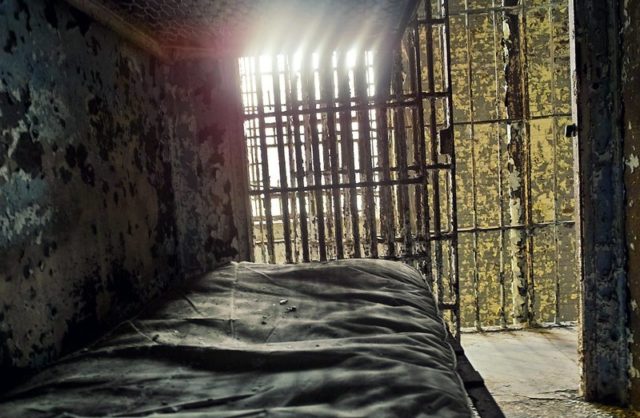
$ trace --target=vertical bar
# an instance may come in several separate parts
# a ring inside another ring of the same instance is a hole
[[[289,174],[292,188],[297,181],[296,166],[297,162],[294,154],[295,142],[293,117],[286,117],[287,139],[286,143],[289,163]],[[291,214],[293,234],[292,241],[294,262],[298,264],[300,252],[299,245],[300,239],[298,235],[299,224],[301,217],[298,213],[298,209],[296,203],[296,194],[294,191],[290,196],[289,204],[291,209]],[[294,105],[292,101],[291,88],[291,70],[289,60],[289,56],[285,54],[283,71],[284,77],[284,100],[287,110],[294,112]]]
[[[303,162],[302,144],[300,133],[300,120],[299,111],[300,103],[298,99],[298,77],[290,77],[289,81],[288,96],[287,100],[290,105],[290,109],[292,110],[291,123],[293,127],[293,136],[295,151],[296,186],[300,188],[304,187],[305,173]],[[298,190],[298,200],[300,216],[300,227],[302,254],[303,262],[310,262],[308,231],[308,220],[306,200],[304,191]],[[289,65],[287,72],[292,75],[292,70]]]
[[[267,231],[267,246],[269,254],[268,262],[275,265],[275,250],[272,211],[271,204],[271,192],[268,156],[266,136],[262,79],[263,74],[259,69],[260,65],[258,57],[258,63],[256,71],[257,109],[259,121],[259,131],[262,171],[263,189],[265,205],[265,212]]]
[[[560,288],[559,265],[559,250],[558,246],[559,242],[558,231],[559,224],[558,183],[558,173],[557,144],[558,132],[557,125],[558,119],[556,115],[558,114],[558,98],[556,94],[555,57],[555,45],[556,40],[554,36],[553,4],[548,4],[549,33],[551,42],[550,49],[550,62],[552,94],[552,114],[553,126],[552,130],[553,140],[553,189],[554,211],[553,231],[555,251],[554,254],[554,294],[554,324],[560,324]]]
[[[407,145],[405,118],[404,114],[405,108],[399,107],[394,110],[394,136],[395,140],[398,177],[401,183],[406,183],[408,178],[407,159]],[[408,186],[401,184],[397,186],[397,200],[399,223],[402,229],[401,231],[404,245],[402,253],[405,256],[412,253],[413,242],[411,230],[411,214],[408,197]],[[399,49],[394,56],[394,93],[399,100],[403,94],[403,82],[402,53]]]
[[[320,149],[315,95],[314,70],[309,64],[310,59],[303,60],[303,83],[307,99],[307,103],[310,110],[308,121],[310,136],[309,138],[312,152],[313,166],[313,174],[315,190],[316,223],[317,225],[319,253],[320,261],[326,261],[327,259],[323,201],[322,178],[322,170],[320,156]]]
[[[260,169],[261,165],[258,161],[258,147],[257,140],[258,138],[255,115],[247,121],[249,128],[249,134],[247,139],[249,143],[247,148],[249,156],[250,188],[261,188],[258,184],[252,182],[258,182],[260,177]],[[242,58],[242,64],[243,76],[245,77],[248,91],[246,93],[248,105],[252,112],[257,107],[254,101],[254,93],[257,97],[256,81],[257,77],[253,63],[255,63],[255,58]],[[265,239],[263,207],[263,203],[259,196],[251,196],[252,211],[257,211],[260,239],[260,250],[262,258],[262,262],[266,262],[267,256]],[[252,223],[250,226],[252,230],[252,234],[255,233],[254,218],[252,216]]]
[[[358,116],[360,156],[360,169],[364,170],[366,182],[373,182],[373,172],[371,156],[371,142],[369,113],[367,109],[362,108],[358,112]],[[365,187],[364,194],[365,231],[368,232],[370,245],[368,256],[372,258],[378,258],[378,250],[377,246],[378,240],[375,213],[375,202],[374,198],[373,187]],[[354,87],[356,94],[356,100],[359,106],[367,105],[368,99],[366,81],[366,69],[364,63],[364,53],[357,57],[356,66],[354,70]]]
[[[339,94],[340,104],[345,108],[340,114],[341,137],[343,165],[347,172],[348,182],[351,186],[356,183],[356,171],[354,153],[354,144],[352,130],[352,117],[351,112],[348,108],[351,102],[351,97],[349,81],[349,72],[346,61],[346,55],[344,51],[339,54],[338,65],[338,74]],[[361,257],[361,251],[359,219],[359,213],[357,203],[357,199],[358,195],[357,188],[353,187],[349,192],[349,200],[354,251],[353,255],[356,259]]]
[[[422,179],[421,187],[417,196],[418,203],[417,204],[417,214],[422,223],[422,228],[417,230],[422,237],[424,248],[422,249],[424,258],[423,272],[426,274],[426,279],[432,285],[434,280],[431,252],[431,243],[430,228],[431,222],[428,186],[427,157],[424,112],[424,102],[421,95],[423,91],[422,82],[422,71],[420,37],[420,24],[416,21],[414,24],[414,47],[415,65],[412,72],[414,79],[417,108],[415,124],[418,131],[415,139],[417,142],[417,159],[419,174]],[[421,212],[423,216],[419,216]]]
[[[504,39],[505,49],[506,104],[509,122],[508,129],[508,169],[513,180],[509,181],[510,191],[510,214],[512,226],[522,224],[526,225],[524,229],[514,228],[510,230],[510,242],[513,283],[513,319],[516,324],[531,324],[533,315],[531,309],[532,285],[530,226],[530,193],[527,182],[529,168],[528,159],[528,135],[526,127],[525,95],[524,52],[521,36],[520,16],[521,8],[512,9],[518,5],[519,0],[503,0],[504,12],[504,25],[509,28],[508,37]]]
[[[335,97],[334,96],[334,84],[333,69],[331,53],[326,52],[322,55],[320,75],[321,73],[321,98],[327,108],[326,121],[326,129],[324,137],[325,144],[324,148],[328,150],[331,168],[331,181],[332,185],[337,186],[340,182],[338,170],[339,159],[338,154],[336,127],[336,118],[334,108]],[[332,187],[332,194],[333,210],[335,229],[336,256],[339,260],[344,258],[343,236],[343,230],[341,204],[341,190],[337,187]]]
[[[376,124],[377,150],[380,160],[383,181],[387,182],[391,180],[390,173],[390,160],[389,153],[390,149],[388,132],[389,134],[387,108],[386,103],[389,99],[389,95],[391,72],[391,55],[386,50],[379,60],[379,64],[376,68],[375,78],[376,102]],[[391,186],[380,186],[380,216],[381,226],[383,230],[383,238],[386,244],[387,256],[391,257],[395,256],[395,219],[391,193]]]
[[[474,91],[472,87],[473,75],[473,67],[471,33],[469,14],[469,1],[465,0],[465,27],[467,58],[467,72],[467,92],[469,99],[470,112],[469,127],[471,135],[471,177],[472,199],[472,222],[473,226],[472,239],[473,267],[472,279],[474,298],[473,304],[474,308],[474,325],[477,331],[481,330],[479,277],[478,266],[478,234],[477,230],[478,226],[477,214],[478,210],[477,203],[477,180],[475,123]]]
[[[498,176],[499,214],[499,231],[500,229],[499,257],[500,312],[499,313],[500,326],[503,330],[507,328],[506,300],[507,300],[505,277],[505,262],[504,258],[506,233],[505,235],[504,204],[504,187],[502,167],[503,156],[502,145],[503,140],[499,125],[495,125],[497,130],[498,171],[497,172]],[[498,72],[499,65],[497,56],[494,52],[494,71],[496,83],[496,98],[500,97],[502,87],[499,82],[500,78]],[[498,27],[498,16],[496,10],[492,11],[493,33],[494,48],[498,43],[497,29]],[[500,118],[499,106],[496,101],[496,117]],[[493,0],[494,8],[497,1]],[[499,29],[502,30],[501,24]]]
[[[435,244],[436,284],[438,302],[442,305],[444,292],[443,283],[443,265],[442,244],[440,240],[441,230],[442,232],[440,194],[440,183],[438,170],[432,170],[431,173],[433,192],[433,220],[434,232],[436,237]],[[432,24],[427,23],[426,28],[426,54],[428,77],[427,81],[428,87],[428,91],[431,93],[435,92],[434,63],[434,48],[433,41]],[[438,163],[437,134],[437,121],[436,117],[437,107],[436,99],[430,96],[429,101],[430,116],[429,127],[429,134],[431,157],[433,163]],[[427,22],[432,22],[432,9],[430,0],[425,2],[425,17]]]
[[[284,137],[282,121],[282,108],[281,97],[280,74],[278,56],[272,57],[272,72],[274,91],[274,110],[276,121],[276,137],[280,177],[280,192],[282,211],[283,230],[285,250],[285,258],[287,263],[292,263],[291,235],[289,209],[288,177],[286,168],[285,149]]]
[[[445,68],[447,97],[447,118],[448,128],[451,132],[451,156],[449,176],[450,186],[450,211],[451,229],[452,237],[450,249],[451,277],[451,283],[453,288],[454,304],[453,314],[455,315],[455,338],[459,343],[461,336],[460,300],[459,289],[458,235],[456,169],[455,139],[453,125],[453,96],[451,70],[450,30],[449,13],[449,2],[445,0],[441,5],[445,24],[444,27],[443,45],[444,51],[443,64]]]

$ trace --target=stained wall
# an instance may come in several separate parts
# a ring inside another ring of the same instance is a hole
[[[208,269],[228,259],[248,257],[240,225],[245,206],[233,181],[243,174],[231,159],[237,118],[227,96],[236,94],[230,66],[217,61],[194,60],[188,66],[163,62],[127,44],[120,37],[58,0],[5,0],[0,2],[0,375],[15,374],[25,368],[38,367],[92,339],[104,329],[132,313],[173,281]]]
[[[631,354],[629,360],[630,394],[629,398],[633,406],[640,411],[640,252],[640,183],[640,103],[638,99],[640,95],[640,58],[638,54],[640,47],[640,29],[638,25],[640,18],[640,1],[634,0],[625,1],[622,13],[623,28],[622,33],[623,42],[622,53],[622,93],[624,104],[624,116],[623,120],[626,203],[626,237],[628,264],[628,275],[629,299],[628,308],[630,316],[629,333],[629,341]]]

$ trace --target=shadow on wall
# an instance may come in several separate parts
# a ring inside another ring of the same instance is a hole
[[[220,74],[208,77],[175,75],[190,68],[166,64],[128,46],[114,34],[60,1],[6,0],[0,3],[0,172],[0,366],[0,375],[40,366],[94,338],[107,327],[135,311],[188,268],[190,273],[202,272],[231,257],[246,257],[233,216],[242,216],[242,207],[233,210],[234,176],[223,169],[231,151],[226,139],[235,132],[219,123],[236,123],[225,110],[225,118],[210,117],[222,99],[213,100],[221,84]],[[206,62],[213,75],[218,63]],[[202,122],[205,107],[208,118]],[[197,69],[198,61],[189,65]]]

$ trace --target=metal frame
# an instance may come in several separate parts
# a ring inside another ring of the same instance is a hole
[[[301,262],[360,257],[382,258],[403,261],[418,267],[435,291],[440,308],[448,312],[447,319],[459,339],[459,318],[455,152],[453,141],[453,109],[449,64],[448,3],[435,0],[424,2],[402,38],[389,44],[351,50],[347,48],[325,49],[313,54],[241,58],[240,64],[245,110],[245,119],[255,240],[254,244],[256,260],[266,262]]]

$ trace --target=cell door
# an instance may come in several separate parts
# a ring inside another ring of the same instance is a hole
[[[239,63],[245,116],[245,131],[251,199],[254,261],[270,263],[293,263],[350,258],[381,258],[402,261],[416,266],[435,292],[438,302],[454,329],[459,329],[455,154],[453,135],[449,42],[448,5],[441,1],[424,1],[402,37],[379,45],[351,45],[344,43],[328,49],[306,50],[295,53],[241,58]]]

